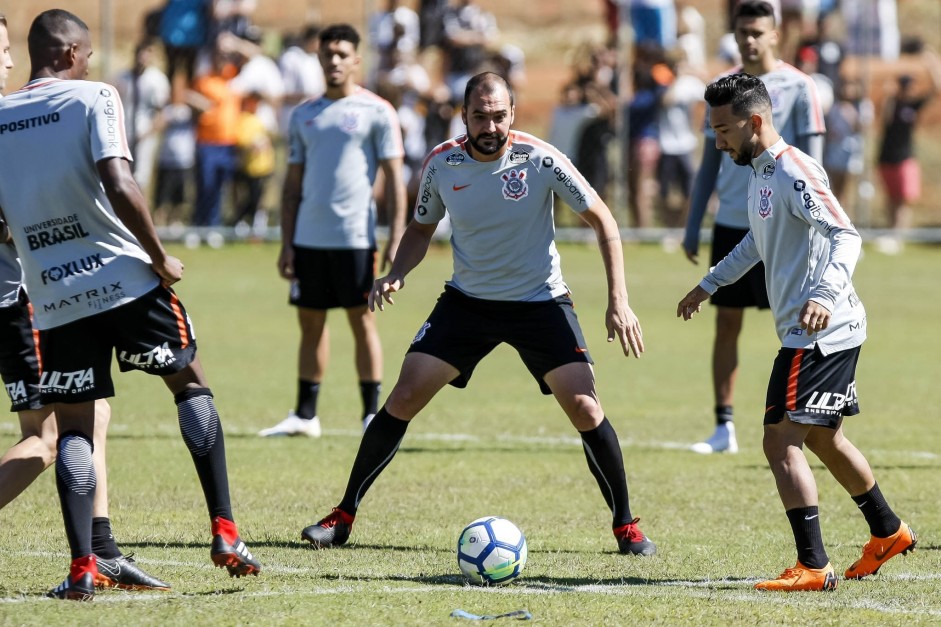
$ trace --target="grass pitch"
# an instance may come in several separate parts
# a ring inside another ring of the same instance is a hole
[[[255,432],[285,417],[295,398],[297,328],[284,281],[276,276],[274,246],[234,245],[221,250],[177,251],[188,267],[178,291],[195,323],[202,358],[224,422],[233,504],[242,535],[265,568],[258,578],[234,580],[210,566],[208,519],[194,470],[179,433],[172,401],[158,379],[138,373],[117,375],[109,449],[111,516],[119,544],[150,572],[174,585],[171,593],[102,592],[92,604],[55,602],[41,596],[67,573],[68,555],[51,471],[0,513],[0,624],[166,624],[459,625],[467,621],[448,617],[458,607],[474,614],[497,614],[526,608],[538,623],[551,625],[710,624],[904,624],[941,622],[938,474],[940,444],[934,388],[939,370],[937,267],[941,267],[941,249],[911,246],[898,258],[868,252],[857,269],[855,284],[868,310],[870,338],[863,350],[857,379],[863,414],[847,420],[847,433],[868,457],[891,504],[920,534],[916,553],[895,558],[870,580],[842,583],[834,593],[781,595],[755,592],[751,585],[794,564],[790,531],[760,448],[762,402],[777,345],[769,312],[746,314],[736,406],[740,454],[704,457],[684,450],[712,428],[709,370],[713,317],[709,308],[688,324],[674,318],[676,303],[706,270],[650,245],[626,248],[631,303],[641,320],[648,352],[637,361],[604,341],[604,271],[594,246],[561,246],[563,269],[594,358],[601,399],[622,440],[634,513],[660,549],[656,558],[631,558],[617,554],[608,512],[586,465],[577,435],[552,399],[542,396],[513,351],[502,347],[481,364],[467,390],[445,389],[412,424],[400,452],[363,501],[349,546],[318,552],[300,543],[300,530],[329,511],[342,494],[358,441],[360,404],[347,326],[341,311],[330,314],[332,358],[320,398],[323,439],[260,439]],[[456,536],[467,522],[491,513],[511,519],[526,533],[530,561],[519,581],[503,588],[483,589],[463,584],[455,559]],[[386,358],[386,390],[394,383],[403,354],[451,271],[449,250],[435,247],[380,319]],[[840,572],[857,557],[869,533],[853,502],[811,456],[819,486],[824,538],[834,565]],[[10,446],[19,435],[11,414],[0,426],[0,447]]]

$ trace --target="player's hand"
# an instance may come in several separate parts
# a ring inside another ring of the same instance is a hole
[[[630,307],[625,305],[623,308],[609,307],[606,317],[606,324],[608,333],[607,342],[613,342],[616,336],[619,340],[625,356],[630,356],[632,351],[636,359],[645,351],[641,326],[638,319]]]
[[[152,263],[152,268],[158,275],[161,279],[164,286],[169,286],[174,284],[182,279],[184,269],[184,265],[180,259],[172,256],[166,256],[162,262],[156,262]]]
[[[695,265],[698,265],[698,248],[690,247],[684,244],[683,249],[687,259]]]
[[[710,295],[703,288],[697,285],[680,301],[677,307],[677,317],[681,317],[685,320],[690,320],[694,314],[701,311],[701,303],[707,299]]]
[[[828,327],[831,316],[831,312],[823,306],[809,299],[802,308],[799,317],[801,328],[807,330],[809,334],[818,333]]]
[[[384,310],[384,301],[390,304],[395,304],[391,294],[404,288],[405,283],[404,276],[391,273],[383,277],[376,279],[368,298],[368,306],[371,311],[375,311],[377,305],[380,311]]]
[[[281,277],[290,280],[294,280],[294,251],[293,247],[282,245],[277,264],[279,273]]]

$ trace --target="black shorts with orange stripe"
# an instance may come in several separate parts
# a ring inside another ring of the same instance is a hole
[[[764,424],[775,424],[787,417],[795,423],[837,428],[843,416],[851,416],[859,413],[855,376],[860,350],[859,346],[824,356],[816,346],[810,349],[781,348],[775,360],[768,386]]]
[[[574,362],[593,364],[570,297],[565,295],[550,300],[526,302],[485,300],[472,297],[451,286],[446,286],[432,312],[419,330],[408,351],[429,354],[446,362],[458,370],[460,374],[449,384],[459,388],[466,387],[477,364],[499,344],[506,343],[515,349],[538,384],[542,393],[548,395],[552,393],[544,379],[545,375],[556,368]]]
[[[23,295],[19,303],[8,307],[0,308],[0,373],[11,402],[11,412],[39,409],[42,405],[39,395],[39,370],[38,353],[36,347],[36,334],[31,323],[31,313],[30,306]]]
[[[40,395],[44,405],[55,402],[76,403],[114,396],[114,389],[111,373],[111,355],[116,354],[120,371],[138,370],[161,376],[172,374],[181,370],[192,362],[196,353],[195,336],[190,319],[173,289],[159,286],[143,296],[125,305],[57,327],[40,331],[39,340],[41,364]]]

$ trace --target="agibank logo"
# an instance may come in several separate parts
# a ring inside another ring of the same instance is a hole
[[[42,392],[48,393],[50,392],[62,394],[74,394],[87,391],[94,389],[95,385],[94,372],[92,368],[87,368],[89,369],[70,372],[52,371],[44,371],[41,376],[40,381],[40,388]]]

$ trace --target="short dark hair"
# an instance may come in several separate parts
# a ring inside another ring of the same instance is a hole
[[[0,14],[0,25],[2,25],[5,27],[7,27],[7,21],[5,15],[1,14]]]
[[[742,0],[735,6],[733,21],[741,17],[753,18],[764,17],[771,17],[774,22],[776,22],[776,17],[773,5],[765,0]]]
[[[511,107],[515,102],[515,96],[511,87],[505,78],[496,73],[487,71],[480,73],[472,77],[468,82],[465,88],[464,101],[464,109],[468,107],[471,94],[479,88],[483,90],[487,93],[493,93],[497,86],[502,86],[507,90]]]
[[[33,21],[27,36],[28,50],[31,58],[41,58],[51,49],[62,45],[72,28],[76,27],[86,32],[90,31],[86,23],[77,16],[62,9],[52,9],[40,13]]]
[[[331,42],[338,41],[347,41],[353,44],[355,50],[357,49],[360,42],[360,35],[353,26],[344,23],[342,24],[334,24],[327,27],[322,30],[319,35],[321,45]]]
[[[758,77],[745,73],[722,76],[707,86],[704,97],[707,103],[714,108],[731,104],[733,114],[742,117],[766,109],[770,112],[772,106],[770,97],[764,84]]]

